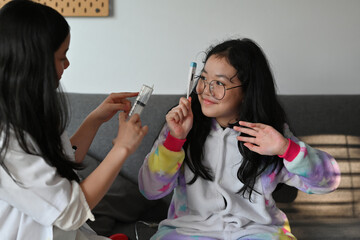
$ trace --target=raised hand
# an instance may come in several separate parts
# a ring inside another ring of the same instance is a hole
[[[134,97],[138,95],[138,93],[131,93],[127,92],[125,93],[111,93],[96,109],[92,111],[90,115],[96,120],[101,123],[105,122],[109,120],[119,111],[123,111],[127,113],[130,111],[131,107],[131,102],[126,98],[133,97]]]
[[[191,108],[191,98],[187,99],[183,97],[179,99],[179,105],[173,108],[166,116],[166,120],[170,130],[170,134],[174,137],[180,139],[185,139],[187,135],[191,129],[193,124],[193,114]]]
[[[287,148],[289,143],[287,139],[280,133],[271,126],[259,123],[254,123],[239,121],[240,127],[234,127],[234,130],[250,135],[250,137],[239,136],[236,138],[240,141],[244,142],[244,145],[251,150],[262,155],[283,155]]]

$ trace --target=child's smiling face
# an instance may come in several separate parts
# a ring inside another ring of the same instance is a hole
[[[237,76],[237,70],[231,65],[230,65],[226,57],[215,55],[211,55],[205,64],[204,69],[199,80],[200,81],[205,81],[206,86],[202,93],[197,95],[200,102],[203,114],[208,117],[212,117],[216,119],[219,124],[224,127],[228,126],[229,123],[234,123],[237,119],[239,114],[239,110],[243,97],[243,92],[241,87],[238,87],[241,83]],[[210,92],[209,83],[214,80],[213,84],[219,85],[223,85],[226,90],[224,97],[220,100],[216,99]],[[200,84],[197,84],[197,92],[201,92],[199,88]]]

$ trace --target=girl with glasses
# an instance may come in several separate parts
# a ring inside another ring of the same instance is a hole
[[[158,199],[172,193],[172,199],[167,218],[160,223],[158,232],[150,239],[154,240],[167,239],[187,239],[210,240],[221,239],[242,240],[297,239],[292,235],[286,215],[276,205],[272,195],[278,184],[283,183],[293,186],[304,192],[320,194],[331,192],[338,187],[340,179],[339,168],[334,158],[327,153],[314,149],[294,137],[286,123],[285,113],[277,99],[273,77],[266,58],[259,46],[249,39],[229,40],[210,48],[205,59],[203,68],[195,89],[189,99],[181,98],[178,105],[169,111],[166,117],[166,123],[152,149],[147,156],[139,173],[139,188],[148,199]]]

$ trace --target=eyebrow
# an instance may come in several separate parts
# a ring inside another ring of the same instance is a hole
[[[226,76],[227,75],[220,74],[216,74],[215,76],[219,78],[224,78],[231,82],[231,79],[233,79]],[[202,72],[206,73],[207,74],[208,74],[204,68]]]

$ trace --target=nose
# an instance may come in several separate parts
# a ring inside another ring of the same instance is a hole
[[[64,69],[67,69],[69,67],[70,63],[68,59],[66,59],[64,63]]]
[[[206,93],[207,95],[211,95],[210,86],[211,88],[210,83],[204,82],[204,84],[205,84],[203,93]]]

